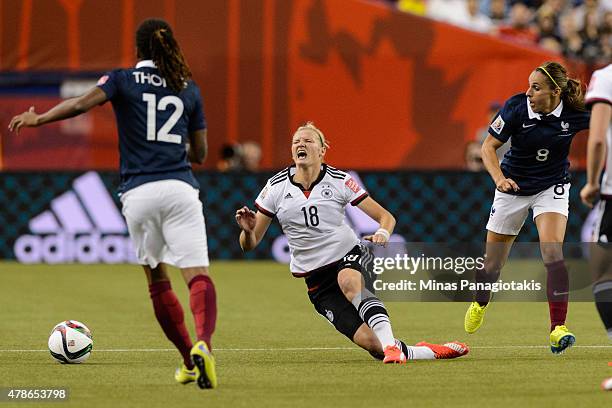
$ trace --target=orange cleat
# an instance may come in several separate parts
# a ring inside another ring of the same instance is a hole
[[[406,363],[406,357],[399,347],[394,345],[392,346],[387,346],[384,350],[384,355],[383,364],[402,364]]]
[[[422,342],[417,343],[416,346],[422,346],[430,348],[434,353],[436,359],[448,359],[457,358],[465,355],[469,353],[469,347],[465,344],[455,341],[441,345]]]

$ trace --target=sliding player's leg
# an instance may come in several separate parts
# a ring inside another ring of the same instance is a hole
[[[459,357],[466,354],[470,350],[462,343],[448,343],[444,345],[439,345],[428,343],[420,343],[415,346],[409,346],[394,337],[388,313],[385,306],[374,294],[364,287],[360,272],[346,267],[338,274],[338,283],[347,301],[350,301],[358,315],[350,318],[356,322],[357,316],[363,322],[353,337],[354,342],[370,352],[374,357],[381,356],[384,363],[402,363],[408,360],[414,360]]]

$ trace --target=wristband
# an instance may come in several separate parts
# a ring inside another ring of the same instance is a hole
[[[374,234],[375,235],[381,235],[385,237],[387,241],[390,239],[390,232],[383,228],[379,228]]]

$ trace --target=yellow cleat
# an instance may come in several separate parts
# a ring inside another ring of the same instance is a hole
[[[215,364],[215,360],[204,341],[198,341],[191,350],[191,357],[198,370],[197,383],[199,387],[203,389],[208,388],[217,388],[217,380]]]
[[[199,373],[198,367],[194,367],[191,371],[184,365],[186,364],[181,364],[181,367],[177,368],[175,372],[175,379],[178,383],[185,384],[196,381]]]
[[[550,340],[551,352],[554,354],[559,354],[563,353],[566,349],[574,345],[576,339],[574,334],[570,332],[565,325],[558,325],[550,334]]]
[[[469,334],[473,334],[479,329],[482,324],[484,317],[485,312],[489,305],[489,304],[483,307],[478,304],[478,302],[472,302],[465,315],[464,323],[464,327],[465,331]]]

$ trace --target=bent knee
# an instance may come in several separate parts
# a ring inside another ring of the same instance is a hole
[[[340,288],[346,297],[350,300],[355,296],[361,291],[361,275],[357,271],[349,269],[344,269],[339,272],[337,279],[338,284]]]

